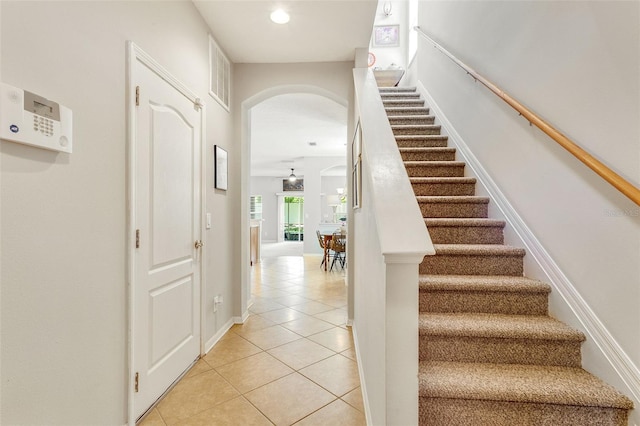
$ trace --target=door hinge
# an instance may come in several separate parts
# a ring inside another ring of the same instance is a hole
[[[134,390],[136,393],[139,392],[139,373],[137,372],[135,373],[134,384]]]
[[[140,246],[140,230],[138,229],[136,229],[135,246],[137,248],[141,247]]]
[[[140,86],[136,86],[135,95],[135,102],[136,106],[139,106]]]

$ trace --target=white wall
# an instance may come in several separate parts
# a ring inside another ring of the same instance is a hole
[[[257,176],[252,176],[250,184],[250,195],[261,195],[263,207],[262,214],[263,219],[262,226],[262,242],[272,242],[277,241],[278,223],[277,198],[276,194],[282,192],[282,182],[283,178],[279,177]]]
[[[252,176],[250,180],[250,195],[261,195],[263,205],[262,242],[272,242],[277,240],[278,217],[277,204],[277,193],[282,193],[282,182],[283,178],[279,177]],[[331,193],[336,194],[336,187],[346,187],[345,177],[327,176],[321,176],[321,193],[317,194],[320,198],[320,216],[322,221],[325,222],[325,218],[332,219],[332,208],[326,204],[326,198],[323,194]],[[315,229],[304,239],[310,239],[315,243]],[[330,161],[342,161],[343,164],[346,159],[336,159]],[[308,207],[305,199],[305,212]]]
[[[386,1],[380,0],[377,7],[375,19],[375,26],[399,25],[399,46],[395,47],[373,47],[373,36],[371,44],[370,51],[376,56],[376,61],[373,67],[376,68],[386,69],[392,64],[398,65],[404,69],[407,69],[408,43],[409,28],[407,23],[408,1]],[[391,13],[388,17],[383,11],[385,4],[391,4]]]
[[[327,204],[327,196],[332,195],[338,195],[336,188],[344,188],[347,192],[349,188],[347,187],[346,176],[321,176],[321,213],[320,217],[322,223],[329,222],[334,224],[333,213],[333,208]],[[343,163],[346,163],[346,152],[343,161]],[[346,212],[343,216],[346,217]]]
[[[550,122],[636,186],[640,186],[640,79],[640,4],[636,2],[537,2],[420,1],[420,26],[455,55]],[[640,208],[625,198],[511,109],[440,54],[422,39],[419,51],[418,78],[513,206],[611,335],[636,366],[640,365],[640,217]],[[583,347],[584,366],[620,387],[619,379],[590,340]],[[556,292],[551,295],[551,312],[574,325],[579,325]]]
[[[304,222],[305,230],[305,234],[309,237],[304,239],[304,253],[318,254],[322,253],[316,237],[316,233],[322,220],[322,208],[325,203],[325,198],[321,197],[323,176],[321,171],[337,166],[344,166],[346,163],[346,147],[345,150],[345,157],[306,157],[304,162],[305,172],[305,186],[304,190],[305,202]]]
[[[74,110],[74,153],[67,156],[8,142],[0,143],[2,216],[2,332],[2,400],[0,424],[118,425],[127,422],[127,295],[125,264],[126,185],[125,56],[126,41],[132,39],[207,103],[207,164],[211,165],[213,140],[228,149],[231,157],[237,156],[230,137],[230,117],[208,95],[208,51],[207,28],[191,2],[2,2],[2,80],[58,101]],[[212,191],[213,179],[208,166],[207,210],[213,213],[214,228],[206,234],[207,271],[205,295],[220,292],[231,294],[231,251],[230,206],[238,196],[237,187],[225,193]],[[207,336],[230,317],[230,308],[223,305],[216,316],[206,315]]]

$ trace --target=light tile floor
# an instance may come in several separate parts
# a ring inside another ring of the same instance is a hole
[[[366,424],[354,347],[350,328],[346,326],[347,288],[344,281],[344,271],[337,269],[326,272],[318,266],[322,258],[313,255],[265,258],[252,268],[252,284],[253,304],[250,309],[250,316],[244,324],[233,326],[205,357],[201,359],[142,422],[140,426],[193,425],[252,425],[357,426]]]

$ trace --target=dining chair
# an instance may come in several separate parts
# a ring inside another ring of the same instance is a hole
[[[331,264],[330,270],[332,270],[337,259],[343,270],[346,263],[346,234],[339,232],[335,232],[332,236],[330,249],[334,252],[334,256],[333,260]]]
[[[327,255],[327,250],[329,250],[329,248],[325,246],[324,238],[321,234],[319,230],[316,230],[316,232],[319,244],[323,251],[323,256],[322,261],[320,267],[322,267],[325,263]],[[330,254],[329,252],[329,256],[330,258]]]

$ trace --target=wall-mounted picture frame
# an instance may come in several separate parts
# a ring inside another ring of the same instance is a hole
[[[214,149],[214,188],[224,190],[226,191],[228,188],[228,154],[226,150],[215,144]]]
[[[351,145],[352,161],[352,186],[350,194],[352,209],[357,209],[361,207],[361,198],[362,162],[362,135],[360,121],[358,120]]]
[[[379,26],[374,26],[373,47],[395,47],[399,46],[399,25],[383,25]]]
[[[299,178],[294,181],[293,182],[288,179],[283,179],[283,191],[304,191],[304,179]]]

